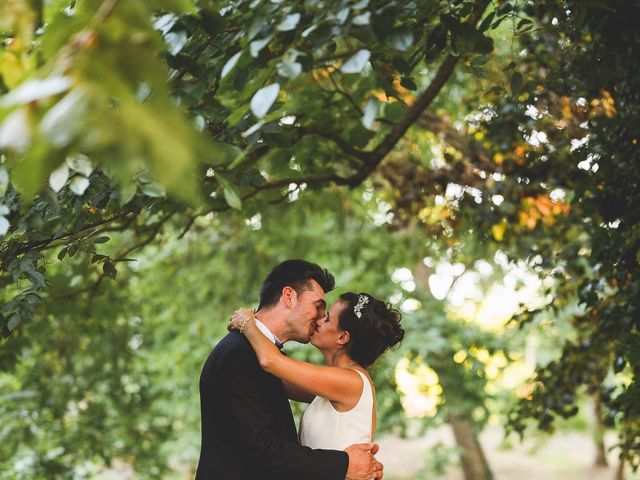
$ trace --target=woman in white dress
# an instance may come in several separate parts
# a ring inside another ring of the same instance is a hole
[[[343,294],[330,308],[326,317],[317,322],[317,328],[309,342],[322,352],[327,366],[322,366],[292,359],[280,353],[278,347],[262,333],[255,323],[255,315],[253,309],[241,309],[235,312],[227,329],[236,329],[244,333],[255,351],[261,367],[273,375],[282,379],[290,399],[310,403],[300,420],[300,444],[316,449],[334,449],[341,450],[353,444],[373,442],[376,428],[376,404],[374,387],[366,368],[390,347],[402,340],[405,331],[400,327],[401,314],[389,305],[365,293],[356,294],[349,292]]]

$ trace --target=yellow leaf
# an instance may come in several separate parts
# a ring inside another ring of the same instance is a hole
[[[493,236],[496,241],[501,241],[503,240],[506,229],[506,223],[502,222],[495,224],[491,227],[491,231]]]

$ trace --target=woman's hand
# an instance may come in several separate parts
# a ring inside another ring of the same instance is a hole
[[[236,310],[230,319],[226,329],[229,331],[234,330],[238,330],[243,334],[248,324],[253,324],[255,320],[255,311],[250,308],[242,308],[237,310]]]

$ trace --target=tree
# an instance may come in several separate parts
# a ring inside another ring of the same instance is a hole
[[[7,346],[6,365],[20,358],[22,329],[51,296],[52,269],[59,259],[72,264],[82,261],[78,283],[66,293],[86,295],[99,290],[132,255],[159,240],[166,228],[180,236],[208,214],[236,209],[246,218],[306,194],[331,195],[333,186],[371,186],[393,215],[391,230],[442,236],[444,243],[455,247],[471,234],[481,241],[477,254],[489,257],[497,248],[528,261],[542,275],[557,278],[546,313],[576,301],[585,308],[574,320],[578,341],[567,343],[564,356],[539,371],[533,401],[523,402],[510,423],[521,432],[526,418],[535,417],[542,429],[550,429],[554,415],[573,415],[577,389],[615,371],[613,390],[606,390],[602,400],[621,433],[623,452],[637,466],[638,411],[633,400],[638,396],[638,257],[637,80],[638,36],[632,22],[637,4],[621,0],[611,3],[445,1],[305,3],[304,9],[284,2],[155,2],[152,8],[140,1],[89,0],[81,2],[13,2],[2,5],[2,18],[0,146],[0,231],[5,235],[0,249],[1,323]],[[536,315],[525,310],[517,319],[524,324]]]

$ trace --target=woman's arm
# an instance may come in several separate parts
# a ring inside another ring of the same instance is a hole
[[[316,365],[306,362],[295,360],[281,354],[277,347],[256,327],[253,310],[248,309],[237,310],[233,316],[228,326],[229,329],[240,329],[244,323],[243,332],[256,353],[261,368],[297,388],[305,391],[314,396],[320,396],[350,407],[356,404],[362,392],[363,383],[359,375],[354,371],[349,369]]]

